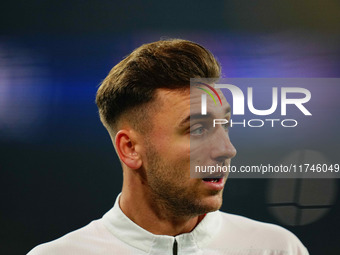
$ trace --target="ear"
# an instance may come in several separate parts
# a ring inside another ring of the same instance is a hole
[[[135,138],[131,132],[132,131],[124,130],[120,130],[116,135],[115,140],[115,144],[118,155],[121,161],[130,168],[133,169],[139,169],[142,165],[142,160],[140,154],[136,151],[136,147]]]

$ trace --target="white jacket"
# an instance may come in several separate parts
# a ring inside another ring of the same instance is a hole
[[[219,211],[208,213],[192,232],[179,235],[175,237],[162,235],[155,235],[143,229],[129,219],[121,210],[118,203],[119,195],[113,208],[104,215],[101,219],[93,221],[86,226],[78,230],[72,232],[56,240],[37,246],[27,254],[30,255],[148,255],[171,255],[175,254],[180,255],[250,255],[308,255],[308,251],[294,234],[283,228],[275,225],[256,221],[243,217],[225,213]]]

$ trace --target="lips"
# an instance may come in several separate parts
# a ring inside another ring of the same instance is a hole
[[[217,178],[213,178],[209,177],[211,178],[202,178],[202,185],[203,183],[205,187],[210,190],[214,190],[218,191],[223,190],[225,182],[223,177]]]

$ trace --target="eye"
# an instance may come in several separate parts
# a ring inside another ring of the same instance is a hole
[[[229,132],[230,125],[229,121],[227,124],[223,124],[222,126],[226,132]]]
[[[190,130],[190,135],[197,136],[203,135],[206,131],[207,133],[207,129],[206,128],[202,126],[198,126],[198,127],[193,126]]]

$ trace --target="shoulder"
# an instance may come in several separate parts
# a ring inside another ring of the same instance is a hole
[[[101,242],[106,239],[104,235],[108,235],[106,230],[101,221],[102,220],[95,220],[86,226],[74,231],[67,234],[55,240],[37,246],[26,255],[53,255],[84,254],[84,255],[91,254],[91,250],[96,249],[102,246],[97,244]]]
[[[300,241],[293,233],[282,227],[277,225],[257,221],[241,216],[220,212],[219,212],[221,223],[220,234],[229,238],[228,244],[229,242],[236,246],[246,246],[250,249],[260,250],[281,251],[290,254],[303,255],[308,254],[307,250]]]

